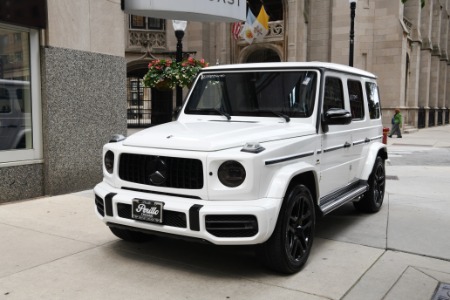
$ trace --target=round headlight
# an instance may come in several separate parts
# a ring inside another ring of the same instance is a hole
[[[114,165],[114,153],[111,151],[107,151],[104,158],[104,163],[106,171],[111,174],[113,173]]]
[[[219,168],[218,173],[218,177],[221,183],[228,187],[236,187],[242,184],[246,177],[246,172],[244,167],[239,162],[235,161],[225,161]]]

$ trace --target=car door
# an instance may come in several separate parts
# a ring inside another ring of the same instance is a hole
[[[349,174],[349,169],[351,157],[351,133],[347,125],[328,125],[328,132],[321,134],[322,152],[320,162],[320,183],[321,198],[346,186],[348,182]],[[345,96],[342,76],[329,74],[325,78],[323,96],[324,94],[322,112],[324,113],[330,109],[345,109]]]
[[[370,144],[371,140],[370,129],[370,123],[367,115],[367,107],[364,100],[363,87],[361,78],[357,77],[353,78],[347,78],[346,82],[349,102],[350,111],[352,115],[352,122],[348,126],[351,137],[351,144],[349,156],[349,183],[357,181],[359,176],[358,171],[361,167],[361,163],[365,163],[365,156],[364,154],[366,145]]]

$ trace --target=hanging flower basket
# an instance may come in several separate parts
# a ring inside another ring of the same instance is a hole
[[[163,90],[169,90],[173,89],[177,86],[184,87],[191,85],[195,79],[201,68],[208,66],[204,59],[199,60],[189,57],[188,59],[178,63],[169,59],[154,60],[149,63],[147,72],[143,79],[144,85],[147,87]]]

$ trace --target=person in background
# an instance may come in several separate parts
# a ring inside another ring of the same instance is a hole
[[[389,136],[391,139],[393,134],[394,135],[396,134],[398,138],[402,138],[401,130],[402,124],[402,116],[399,109],[395,109],[395,114],[392,119],[392,128]]]

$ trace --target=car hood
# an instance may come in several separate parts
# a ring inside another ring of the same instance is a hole
[[[286,139],[315,133],[315,128],[309,124],[289,123],[283,123],[233,122],[211,121],[187,123],[182,123],[175,121],[143,130],[132,135],[123,141],[123,145],[134,147],[143,147],[195,151],[216,151],[229,148],[240,147],[244,145],[248,142],[257,142],[261,143],[271,141]]]

